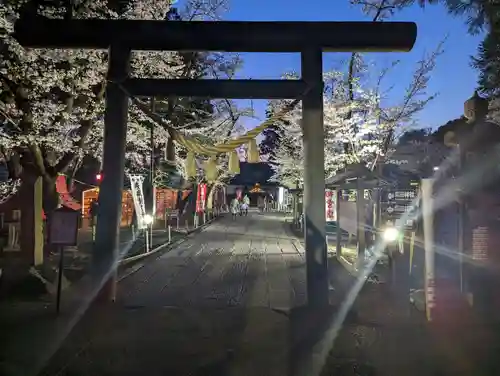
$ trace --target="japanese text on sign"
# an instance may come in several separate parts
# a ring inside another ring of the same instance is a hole
[[[488,261],[488,244],[489,240],[488,227],[483,226],[479,226],[472,230],[472,259],[479,261]]]
[[[326,189],[325,192],[325,217],[327,222],[330,221],[336,221],[336,191],[328,189]]]
[[[398,199],[411,199],[415,198],[415,192],[413,191],[396,191],[395,194],[395,198]]]

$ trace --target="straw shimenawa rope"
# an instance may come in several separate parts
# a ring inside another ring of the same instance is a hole
[[[167,128],[170,135],[175,141],[184,147],[189,151],[198,154],[206,156],[215,156],[219,154],[231,152],[240,146],[251,141],[265,129],[273,125],[273,124],[295,108],[300,101],[300,99],[295,99],[275,114],[255,128],[249,131],[245,134],[239,137],[220,144],[214,145],[213,146],[201,144],[196,138],[188,136],[177,130],[167,123],[161,117],[150,110],[149,105],[134,97],[130,97],[139,108],[142,111],[155,121],[163,125]]]
[[[275,114],[255,128],[240,137],[215,145],[206,145],[201,143],[194,137],[190,137],[176,129],[169,124],[160,116],[152,111],[149,105],[128,93],[124,87],[120,85],[120,87],[138,107],[140,110],[157,123],[165,127],[173,140],[182,146],[188,151],[185,163],[185,168],[187,177],[192,177],[196,176],[197,170],[195,159],[195,154],[197,154],[210,157],[204,167],[206,177],[208,181],[215,181],[218,175],[217,171],[216,160],[217,155],[224,153],[229,153],[229,160],[228,169],[231,173],[236,174],[240,173],[239,164],[239,159],[236,150],[238,147],[246,143],[248,144],[247,159],[248,163],[258,163],[260,159],[258,147],[255,139],[262,131],[271,126],[277,121],[282,119],[285,115],[294,109],[301,99],[299,98],[292,101]]]

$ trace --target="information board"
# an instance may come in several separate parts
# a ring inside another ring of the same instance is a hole
[[[416,214],[418,191],[418,186],[408,186],[406,187],[400,187],[392,189],[386,189],[382,190],[382,201],[381,199],[382,219],[383,223],[390,221],[394,222],[403,221],[403,222],[398,223],[406,229],[413,229],[416,224],[415,214]]]
[[[50,215],[49,230],[49,243],[54,245],[63,246],[77,246],[78,230],[78,223],[80,215],[80,212],[64,207],[57,209]]]

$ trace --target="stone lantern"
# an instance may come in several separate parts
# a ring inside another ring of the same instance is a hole
[[[488,110],[488,101],[476,93],[464,103],[464,114],[467,120],[465,125],[458,132],[448,132],[445,136],[445,143],[449,146],[453,145],[458,147],[460,158],[458,181],[461,193],[462,217],[462,251],[473,260],[473,265],[465,264],[466,276],[473,298],[474,305],[481,310],[489,311],[494,305],[492,293],[498,283],[497,279],[486,271],[500,263],[500,236],[500,177],[498,165],[500,165],[500,131],[500,126],[487,120]]]
[[[460,144],[464,146],[465,158],[465,164],[462,170],[463,182],[467,198],[467,212],[469,220],[469,227],[472,232],[469,243],[472,258],[477,261],[500,261],[494,249],[492,236],[499,230],[497,219],[500,215],[500,196],[498,190],[500,186],[499,172],[497,160],[500,153],[494,152],[500,146],[500,126],[487,120],[488,110],[488,101],[476,93],[464,103],[464,112],[469,126],[462,139]]]

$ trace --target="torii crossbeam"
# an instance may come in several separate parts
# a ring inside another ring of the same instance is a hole
[[[103,178],[100,191],[100,214],[96,237],[96,249],[108,264],[115,259],[118,248],[118,231],[121,214],[121,193],[123,181],[128,112],[128,98],[122,87],[126,88],[131,94],[145,96],[199,96],[217,98],[302,98],[305,181],[304,192],[305,238],[308,304],[315,306],[328,305],[327,249],[325,237],[323,95],[323,75],[322,52],[371,52],[410,51],[416,41],[417,28],[414,23],[402,22],[208,22],[113,20],[56,20],[30,16],[16,22],[16,39],[25,47],[40,48],[68,48],[109,49],[109,66],[106,96],[103,167]],[[130,54],[132,50],[259,52],[301,52],[302,78],[296,81],[272,80],[198,81],[130,79]]]

